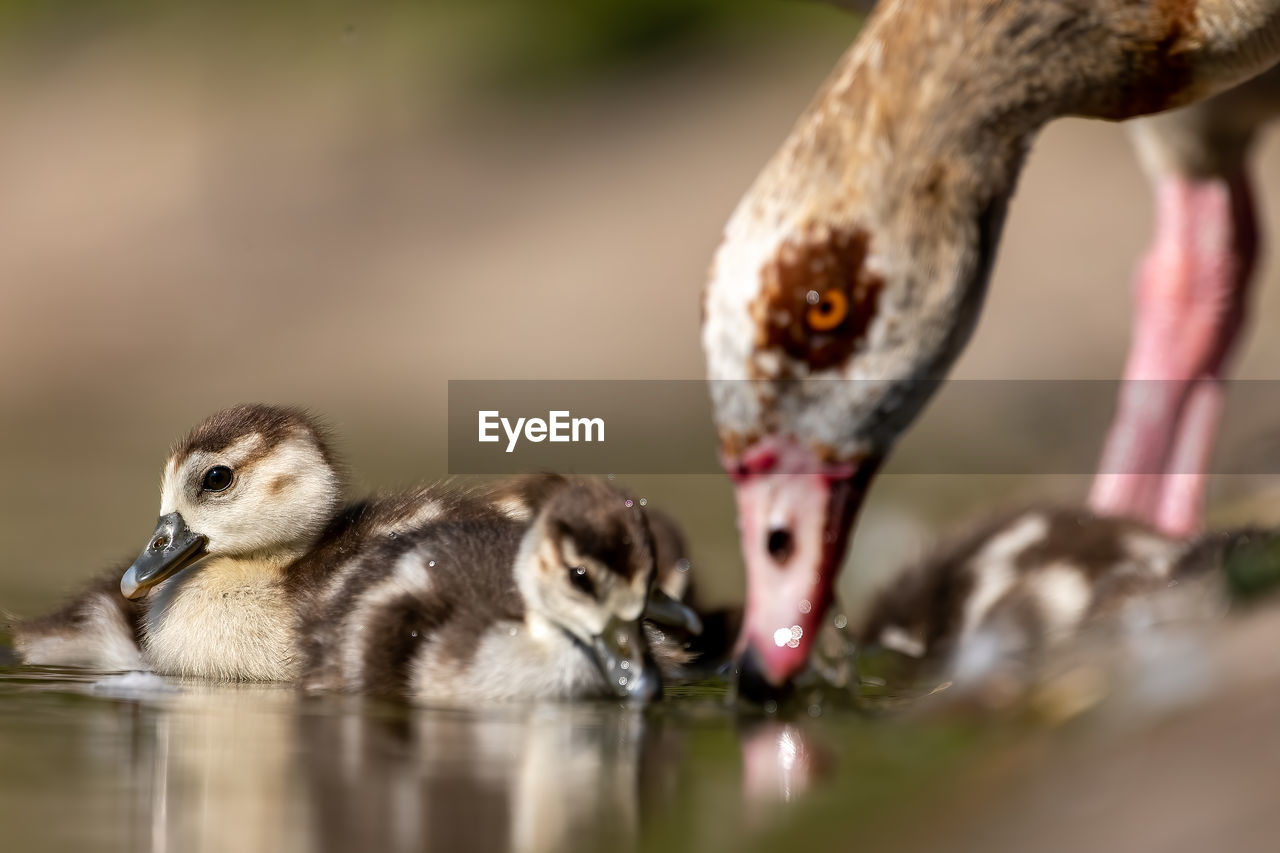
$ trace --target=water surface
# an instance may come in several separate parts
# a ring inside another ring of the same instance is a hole
[[[49,668],[0,668],[0,825],[21,850],[179,851],[222,850],[731,850],[776,847],[821,792],[838,792],[840,814],[821,820],[824,835],[857,834],[860,824],[928,785],[931,772],[965,751],[968,739],[937,730],[925,736],[883,726],[854,711],[809,709],[793,720],[731,710],[718,688],[677,688],[663,705],[643,712],[610,702],[509,707],[480,712],[433,710],[346,696],[307,696],[284,686],[231,686],[181,682],[144,674],[103,674]]]
[[[1051,719],[1042,714],[917,713],[899,705],[892,717],[823,700],[773,714],[733,708],[717,686],[674,687],[660,706],[641,711],[610,702],[522,705],[479,711],[434,710],[347,696],[307,696],[288,686],[208,685],[139,674],[106,674],[47,668],[0,666],[0,819],[6,850],[185,851],[760,851],[878,850],[1066,853],[1083,849],[1136,851],[1273,850],[1280,824],[1273,786],[1280,762],[1280,664],[1262,651],[1280,640],[1280,611],[1233,628],[1204,660],[1220,673],[1206,690],[1157,712],[1118,713],[1105,708]]]

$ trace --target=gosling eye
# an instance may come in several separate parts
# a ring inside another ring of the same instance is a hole
[[[201,487],[204,492],[220,492],[225,490],[233,483],[233,472],[229,467],[219,465],[211,468],[206,472]]]
[[[585,566],[580,565],[567,567],[569,581],[576,588],[588,596],[595,597],[595,586],[590,575]]]

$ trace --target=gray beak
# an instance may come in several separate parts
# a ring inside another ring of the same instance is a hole
[[[627,622],[615,617],[593,641],[591,648],[601,672],[616,695],[633,702],[646,704],[661,697],[662,693],[661,679],[642,632],[640,619]]]
[[[651,591],[644,614],[645,618],[660,626],[682,630],[691,636],[700,636],[703,629],[701,620],[697,613],[687,605],[672,597],[655,585]]]
[[[140,597],[146,590],[185,568],[193,565],[205,556],[206,537],[190,532],[180,514],[174,512],[159,518],[156,528],[149,542],[121,579],[120,588],[125,598],[132,599]]]

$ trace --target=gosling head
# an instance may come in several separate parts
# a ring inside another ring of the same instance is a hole
[[[156,584],[210,557],[291,556],[302,552],[315,541],[341,502],[342,479],[318,422],[301,410],[261,405],[242,405],[213,414],[173,448],[164,470],[159,523],[147,544],[121,580],[121,592],[128,598],[138,598]]]
[[[644,703],[661,695],[660,678],[643,633],[642,621],[656,569],[652,537],[643,510],[603,483],[576,479],[555,492],[539,511],[525,534],[516,569],[519,586],[531,613],[562,629],[589,650],[607,684],[621,697]]]

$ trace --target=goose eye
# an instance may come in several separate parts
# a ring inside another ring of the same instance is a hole
[[[810,291],[805,300],[810,303],[805,315],[806,322],[810,329],[820,332],[828,332],[839,326],[846,318],[849,308],[849,299],[841,290],[832,288],[822,292]]]
[[[593,582],[585,566],[575,566],[573,567],[568,567],[568,577],[572,585],[587,595],[594,597],[595,591]]]
[[[230,468],[225,466],[215,466],[206,472],[202,485],[202,490],[210,492],[219,492],[228,488],[231,484],[233,480],[233,474]]]

